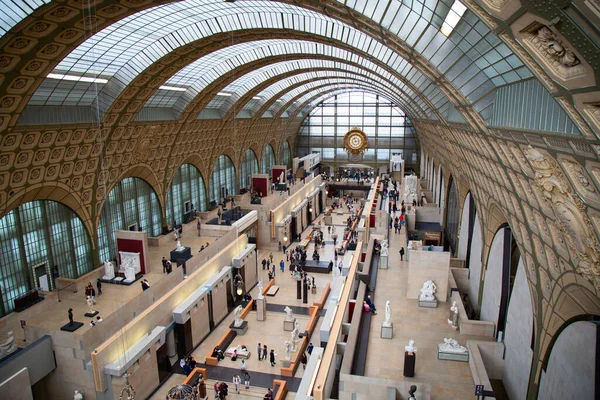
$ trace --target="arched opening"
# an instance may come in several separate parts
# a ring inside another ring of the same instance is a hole
[[[444,247],[446,251],[450,251],[453,257],[457,256],[458,244],[459,208],[459,195],[457,186],[452,176],[450,178],[448,194],[448,201],[446,209],[444,232]]]
[[[287,166],[287,168],[291,168],[292,166],[292,161],[290,145],[286,139],[284,142],[283,140],[282,148],[280,164],[283,165]]]
[[[273,147],[269,144],[268,143],[265,147],[262,157],[261,162],[261,173],[266,174],[270,174],[271,172],[271,168],[275,163],[275,155],[273,149]]]
[[[156,194],[150,185],[145,180],[135,177],[129,177],[123,179],[109,192],[101,214],[98,232],[98,247],[100,260],[115,260],[117,256],[115,230],[123,230],[146,231],[148,236],[155,237],[161,235],[162,223],[162,217],[160,205]]]
[[[236,193],[236,175],[235,168],[230,158],[225,155],[220,155],[213,168],[209,190],[210,198],[209,209],[213,209],[227,197]]]
[[[252,183],[252,174],[258,174],[258,161],[255,152],[251,149],[247,149],[244,154],[240,169],[240,189],[245,189],[250,190]]]
[[[506,224],[499,228],[494,237],[489,251],[484,284],[481,312],[481,319],[494,322],[496,325],[496,338],[502,340],[506,325],[507,313],[510,299],[513,289],[520,258],[520,251],[513,237],[510,226]]]
[[[81,220],[70,208],[58,202],[47,200],[38,200],[23,204],[7,213],[0,221],[0,258],[2,262],[2,273],[0,277],[0,317],[13,311],[15,307],[14,300],[32,291],[40,289],[47,291],[55,289],[54,281],[57,277],[74,279],[94,269],[90,239]]]
[[[167,193],[166,214],[167,222],[175,226],[189,222],[193,216],[194,211],[206,211],[207,198],[206,197],[206,191],[203,178],[199,171],[194,165],[188,164],[183,164],[178,168],[173,177],[171,184]]]

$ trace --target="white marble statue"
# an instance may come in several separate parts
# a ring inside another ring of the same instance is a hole
[[[135,270],[133,266],[132,265],[128,265],[123,268],[124,269],[125,279],[127,281],[135,281]]]
[[[390,327],[388,326],[392,326],[391,315],[391,303],[388,299],[386,302],[385,311],[385,319],[383,323],[383,326]]]
[[[86,300],[88,308],[88,312],[91,314],[95,313],[95,311],[93,309],[93,304],[94,304],[92,299],[91,296],[87,296]]]
[[[414,353],[417,352],[417,347],[415,344],[415,343],[414,339],[410,339],[408,344],[409,345],[405,346],[405,351]]]
[[[291,338],[292,347],[291,351],[294,352],[296,351],[296,343],[297,343],[301,340],[299,336],[299,324],[300,323],[296,322],[294,329],[290,334]]]
[[[263,283],[262,279],[260,280],[259,280],[257,284],[258,292],[257,298],[260,299],[262,299],[264,297],[263,294]]]
[[[238,328],[241,327],[244,321],[241,316],[242,308],[242,306],[240,305],[234,309],[234,327]]]
[[[458,313],[458,308],[456,302],[457,301],[453,301],[452,306],[451,306],[448,320],[448,324],[449,324],[453,325],[454,315]]]
[[[404,190],[404,199],[407,204],[412,204],[413,200],[417,200],[417,176],[413,174],[413,175],[405,177]]]
[[[292,347],[292,343],[289,341],[285,341],[284,343],[286,354],[284,359],[288,361],[291,360],[291,356],[290,355]]]
[[[176,251],[182,251],[186,249],[181,245],[181,244],[180,240],[177,240],[176,249]]]
[[[14,336],[12,331],[8,331],[8,338],[4,343],[0,344],[0,358],[7,356],[17,350],[17,348],[14,343]]]
[[[383,256],[388,256],[388,241],[386,240],[382,240],[381,242],[381,246],[380,255]]]
[[[281,173],[279,177],[279,183],[282,184],[285,182],[284,172],[281,172]]]
[[[466,353],[468,352],[467,348],[458,344],[458,343],[455,339],[449,338],[444,338],[444,343],[439,345],[439,349],[441,352],[450,353],[455,353],[459,354]]]
[[[420,290],[420,294],[419,299],[421,301],[435,301],[436,299],[434,293],[435,295],[436,290],[436,286],[432,280],[429,280],[425,282],[423,286]]]
[[[121,270],[125,276],[125,280],[131,282],[135,281],[136,274],[141,272],[140,253],[126,252],[120,251],[121,265]]]
[[[75,390],[74,393],[74,400],[83,400],[83,395],[79,390]]]
[[[284,310],[286,314],[286,316],[285,320],[288,321],[294,321],[293,310],[288,306],[286,306]]]
[[[110,261],[106,260],[104,264],[104,275],[102,279],[106,280],[110,280],[114,278],[115,277],[115,273],[114,266]]]

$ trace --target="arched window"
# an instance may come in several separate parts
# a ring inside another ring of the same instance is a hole
[[[115,234],[115,230],[134,230],[147,232],[148,236],[155,237],[160,235],[162,227],[162,221],[160,205],[156,194],[150,185],[142,179],[134,177],[128,177],[119,182],[109,193],[101,213],[98,235],[100,260],[113,260],[117,258],[117,250]]]
[[[276,164],[275,163],[275,157],[273,149],[271,145],[267,144],[265,147],[261,161],[261,173],[266,174],[270,174],[272,165]]]
[[[291,151],[289,143],[288,144],[287,140],[283,142],[282,149],[280,165],[285,165],[289,168],[293,167],[292,166],[292,162]]]
[[[452,176],[451,175],[449,185],[448,198],[446,212],[446,221],[444,229],[444,236],[450,250],[451,254],[455,256],[457,251],[458,237],[459,213],[459,195],[457,186]]]
[[[174,176],[167,194],[167,201],[166,212],[167,222],[175,226],[183,223],[187,223],[192,214],[192,209],[199,211],[206,211],[206,191],[203,179],[198,169],[194,166],[190,164],[184,164],[179,167]]]
[[[240,188],[244,188],[249,189],[251,186],[251,175],[258,173],[258,163],[256,155],[252,149],[247,149],[244,155],[240,170]]]
[[[14,299],[46,284],[51,291],[54,287],[54,273],[58,273],[59,277],[73,279],[92,271],[94,267],[92,256],[90,239],[81,220],[69,207],[57,202],[46,200],[28,202],[9,212],[0,220],[0,286],[1,290],[0,315],[4,315],[14,310]],[[38,278],[47,274],[48,280],[42,279],[42,283]]]
[[[235,168],[230,158],[225,155],[220,155],[213,168],[209,191],[210,193],[210,209],[214,208],[221,200],[228,196],[236,194],[235,187]]]

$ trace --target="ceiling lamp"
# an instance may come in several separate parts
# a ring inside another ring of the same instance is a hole
[[[354,156],[360,156],[365,152],[368,147],[368,140],[367,136],[363,131],[356,127],[354,127],[345,134],[343,141],[344,147],[346,151],[350,154]]]

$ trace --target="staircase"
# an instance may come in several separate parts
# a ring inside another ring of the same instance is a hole
[[[228,386],[228,394],[227,399],[257,399],[255,398],[263,399],[266,393],[268,388],[266,388],[255,386],[250,386],[249,389],[246,389],[243,383],[243,376],[240,375],[242,382],[239,386],[239,394],[236,393],[235,388],[232,382],[233,376],[229,381],[225,381]],[[214,385],[216,380],[209,379],[206,380],[207,394],[209,399],[215,398],[214,395]]]

